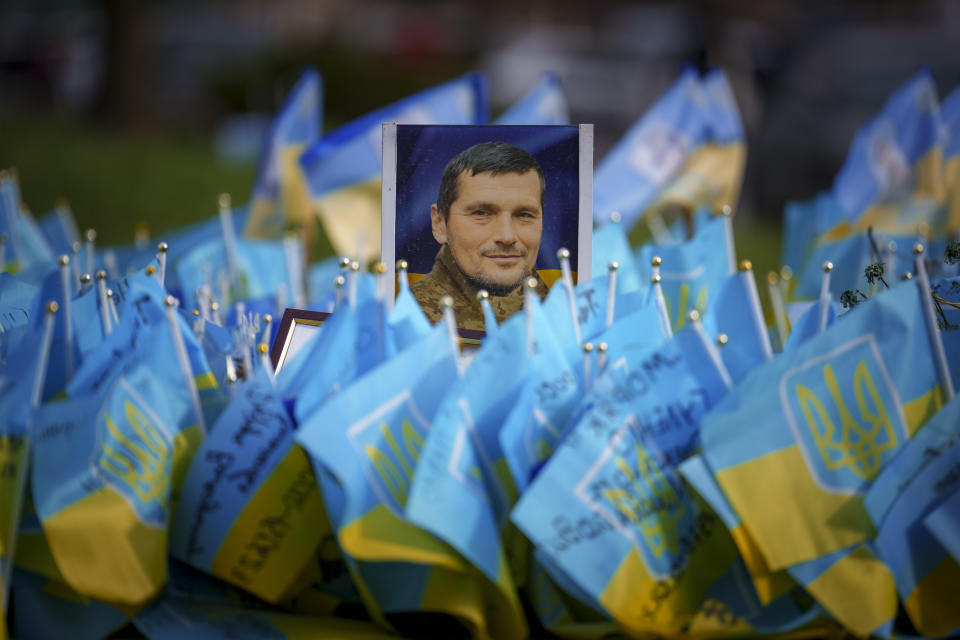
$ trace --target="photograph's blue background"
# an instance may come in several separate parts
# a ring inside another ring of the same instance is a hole
[[[546,184],[542,235],[536,270],[560,269],[556,254],[558,248],[565,247],[571,252],[571,266],[575,271],[577,266],[579,189],[579,147],[577,126],[441,126],[397,125],[396,236],[395,242],[396,258],[407,260],[409,273],[426,274],[431,270],[440,247],[432,235],[430,220],[430,208],[437,200],[443,171],[449,161],[462,151],[475,144],[488,141],[502,141],[524,149],[536,159],[543,171]]]

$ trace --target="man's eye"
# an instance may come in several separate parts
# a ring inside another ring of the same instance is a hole
[[[477,216],[485,216],[489,214],[488,211],[484,210],[476,210],[472,212],[472,215]]]
[[[518,217],[527,218],[531,218],[531,219],[536,217],[534,213],[526,211],[519,211],[521,212],[517,212],[516,216]]]

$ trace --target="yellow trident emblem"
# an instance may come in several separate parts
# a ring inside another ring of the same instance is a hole
[[[678,525],[686,510],[682,501],[667,478],[646,452],[642,446],[637,445],[637,474],[634,474],[626,460],[620,457],[615,458],[615,463],[619,470],[635,489],[631,492],[612,488],[603,490],[604,497],[615,505],[618,510],[633,522],[638,522],[648,546],[654,557],[660,557],[666,549],[675,554],[679,548],[679,538]]]
[[[898,444],[896,432],[874,382],[870,375],[865,361],[861,360],[854,373],[853,384],[860,420],[855,419],[847,407],[838,385],[834,371],[830,364],[823,366],[823,376],[839,418],[839,429],[814,392],[803,385],[796,384],[796,395],[821,456],[828,470],[846,468],[865,480],[872,480],[881,468],[884,452],[896,448]]]

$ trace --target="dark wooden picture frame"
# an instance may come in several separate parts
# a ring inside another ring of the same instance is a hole
[[[285,308],[270,354],[273,371],[278,372],[290,357],[296,353],[289,353],[290,346],[294,343],[294,338],[298,327],[321,327],[331,314],[327,312],[290,308]]]

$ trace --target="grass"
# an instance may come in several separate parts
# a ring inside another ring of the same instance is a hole
[[[3,133],[0,149],[0,167],[18,168],[23,199],[37,217],[52,209],[57,198],[63,196],[68,199],[80,229],[96,228],[99,242],[106,244],[132,243],[134,226],[141,221],[148,223],[152,236],[216,215],[218,194],[229,192],[237,203],[247,202],[253,182],[254,166],[231,166],[217,161],[209,138],[163,136],[155,133],[122,133],[59,117],[9,112],[0,115],[0,129]]]

